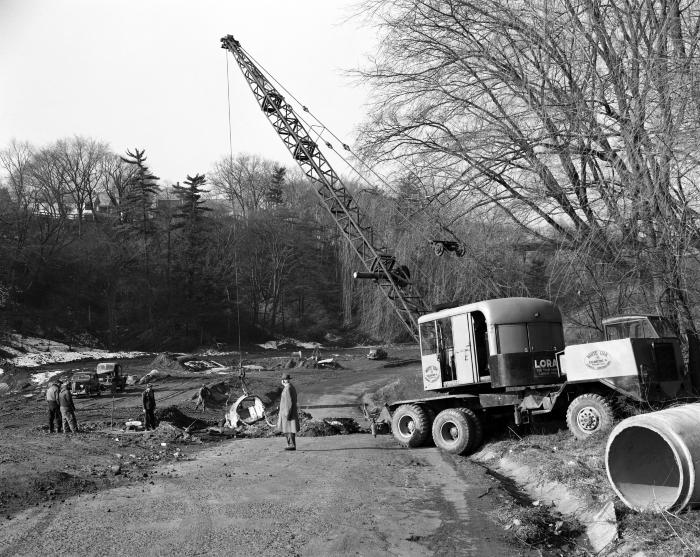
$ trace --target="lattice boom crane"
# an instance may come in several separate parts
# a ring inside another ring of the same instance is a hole
[[[230,34],[221,39],[222,47],[231,53],[239,66],[260,107],[285,145],[306,175],[315,183],[318,196],[341,232],[363,264],[365,271],[354,273],[355,278],[374,279],[391,303],[402,322],[414,339],[418,340],[418,317],[428,311],[411,281],[408,267],[398,264],[395,257],[385,249],[375,246],[373,229],[367,222],[357,204],[305,128],[300,119],[290,105],[245,52],[238,41]]]

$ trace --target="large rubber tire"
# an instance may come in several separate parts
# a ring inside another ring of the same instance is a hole
[[[424,408],[415,404],[406,404],[400,406],[394,413],[392,417],[392,432],[396,440],[402,445],[408,447],[417,447],[423,445],[428,439],[430,432],[430,425],[428,415]]]
[[[477,423],[481,423],[475,417],[471,411],[471,415],[461,408],[453,408],[444,410],[437,415],[433,423],[432,430],[432,436],[436,446],[441,449],[449,453],[460,455],[466,453],[474,448],[477,435]]]
[[[482,444],[484,435],[483,424],[481,417],[477,415],[474,411],[468,408],[460,408],[459,410],[465,414],[468,418],[474,422],[474,431],[473,442],[470,446],[468,450],[472,452],[478,449]]]
[[[569,405],[566,416],[567,427],[576,438],[581,439],[585,439],[593,435],[604,433],[612,428],[614,419],[614,412],[611,403],[602,396],[594,393],[586,393],[575,398]]]

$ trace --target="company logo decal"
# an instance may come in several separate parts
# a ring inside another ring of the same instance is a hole
[[[611,362],[610,356],[606,351],[602,350],[596,350],[587,354],[584,358],[584,364],[589,368],[594,370],[598,370],[606,368]]]
[[[438,381],[440,375],[438,367],[434,365],[429,365],[424,371],[424,375],[425,379],[428,383],[432,383]]]
[[[534,364],[535,376],[543,376],[551,373],[556,371],[556,364],[555,360],[551,359],[535,359]]]

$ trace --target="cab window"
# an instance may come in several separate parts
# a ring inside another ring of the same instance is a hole
[[[560,323],[546,322],[540,322],[536,323],[529,323],[527,326],[531,350],[535,352],[543,351],[560,350],[564,348],[563,335],[563,330]]]
[[[528,351],[529,343],[528,344],[527,328],[525,324],[505,324],[497,326],[498,341],[500,354],[519,353]]]
[[[420,328],[421,350],[423,355],[428,355],[437,353],[437,340],[435,326],[435,321],[430,321],[432,322],[421,323]]]

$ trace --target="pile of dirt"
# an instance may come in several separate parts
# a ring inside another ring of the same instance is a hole
[[[226,402],[231,396],[231,386],[225,381],[220,381],[214,383],[206,384],[206,386],[209,390],[211,394],[209,400],[208,398],[207,403],[222,404]],[[198,394],[198,390],[194,397],[195,399]]]
[[[297,363],[298,367],[313,369],[343,369],[342,367],[336,360],[332,359],[317,360],[316,358],[308,358]]]
[[[322,420],[313,420],[303,421],[301,425],[299,435],[302,437],[316,437],[338,435],[346,435],[360,432],[361,428],[355,420],[351,418],[327,418]]]
[[[214,425],[206,421],[198,418],[194,418],[185,414],[176,406],[170,406],[158,409],[157,409],[155,413],[158,422],[167,422],[177,427],[177,428],[193,430],[206,428],[210,425]]]
[[[160,370],[164,369],[177,370],[183,370],[181,363],[178,361],[178,357],[182,354],[166,353],[168,352],[160,354],[152,361],[150,365],[153,369]]]

